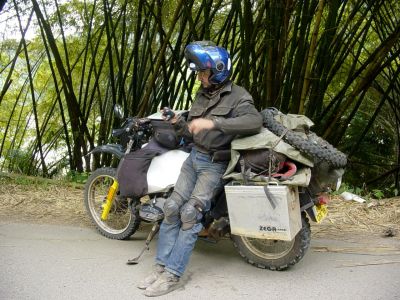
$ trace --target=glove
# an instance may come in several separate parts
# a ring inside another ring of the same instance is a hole
[[[162,117],[167,121],[168,121],[174,118],[175,117],[175,113],[168,107],[164,107],[162,110]]]

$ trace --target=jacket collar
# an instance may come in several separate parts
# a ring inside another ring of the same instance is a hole
[[[218,98],[219,99],[221,95],[227,92],[231,92],[232,88],[232,81],[227,81],[221,88],[213,93],[209,93],[206,89],[202,88],[201,87],[200,93],[202,94],[209,99],[215,100],[214,99],[214,98]],[[219,97],[216,97],[217,96]]]
[[[214,106],[220,102],[221,96],[226,93],[230,93],[232,90],[232,83],[233,82],[229,81],[225,83],[225,85],[218,91],[216,91],[216,93],[212,95],[204,91],[204,89],[201,90],[202,95],[209,100],[207,104],[207,109],[208,109]]]

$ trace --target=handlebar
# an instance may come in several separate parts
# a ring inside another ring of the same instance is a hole
[[[112,136],[114,137],[118,137],[122,135],[125,131],[125,129],[123,128],[119,128],[121,129],[113,129],[112,132]]]
[[[141,129],[142,129],[143,125],[150,123],[150,119],[146,118],[141,118],[131,117],[126,119],[124,123],[122,128],[112,130],[112,136],[115,137],[119,137],[125,133],[126,134],[131,134]]]

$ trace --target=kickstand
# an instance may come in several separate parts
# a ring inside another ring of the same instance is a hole
[[[159,230],[160,226],[160,225],[158,222],[154,224],[147,238],[145,243],[145,247],[143,248],[138,256],[132,259],[129,259],[127,262],[128,265],[134,265],[138,264],[140,258],[145,251],[145,250],[149,250],[149,245],[152,240]]]

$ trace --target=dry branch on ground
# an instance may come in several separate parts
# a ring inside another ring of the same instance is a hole
[[[338,197],[334,197],[328,204],[329,212],[327,218],[320,223],[313,226],[313,235],[317,237],[326,236],[334,237],[343,235],[347,233],[358,232],[369,233],[373,235],[392,236],[399,238],[400,232],[400,199],[399,197],[366,203],[360,203],[352,201],[346,201]]]

